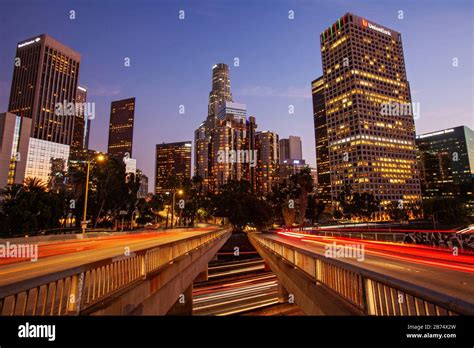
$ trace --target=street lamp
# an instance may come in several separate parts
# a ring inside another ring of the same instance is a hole
[[[171,215],[171,228],[173,228],[174,220],[174,210],[175,202],[176,190],[173,190],[172,200]],[[181,195],[185,192],[181,189],[179,189],[177,193],[179,194],[177,195]]]
[[[89,179],[90,167],[91,163],[95,160],[98,162],[101,162],[105,160],[105,157],[101,154],[97,155],[99,156],[93,157],[87,161],[86,183],[85,188],[85,198],[84,203],[83,220],[81,224],[82,232],[84,235],[87,228],[87,222],[86,217],[87,213],[88,193]]]

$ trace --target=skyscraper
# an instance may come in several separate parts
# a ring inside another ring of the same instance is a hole
[[[217,63],[212,68],[212,89],[209,94],[208,115],[215,122],[217,115],[219,105],[227,101],[233,102],[230,86],[229,68],[227,64],[221,63]],[[214,126],[212,120],[210,125],[211,129]]]
[[[284,163],[285,159],[286,161],[301,160],[302,158],[302,145],[301,138],[297,136],[289,136],[289,139],[280,139],[279,143],[280,157],[280,164]]]
[[[21,184],[24,178],[26,169],[26,163],[32,120],[28,118],[15,115],[7,112],[0,114],[0,188],[4,188],[8,184]]]
[[[473,183],[474,175],[474,132],[469,128],[465,126],[460,126],[453,128],[417,135],[416,140],[418,151],[418,158],[423,199],[429,199],[437,197],[453,197],[460,194],[469,194],[474,201]]]
[[[257,192],[265,194],[271,191],[273,185],[279,182],[279,147],[278,134],[268,131],[262,131],[255,134],[255,142],[257,153],[257,165],[256,174]]]
[[[124,100],[113,101],[111,104],[111,108],[109,128],[108,153],[113,155],[122,156],[128,153],[130,158],[132,157],[133,137],[135,106],[135,98],[122,99]]]
[[[255,131],[257,127],[254,116],[247,118],[235,113],[235,109],[224,111],[225,116],[217,121],[212,142],[212,147],[213,151],[212,156],[213,160],[212,165],[212,177],[210,183],[210,187],[211,191],[218,191],[222,185],[226,184],[231,180],[245,180],[249,182],[252,189],[256,189],[255,173],[257,161],[255,143]]]
[[[75,103],[81,56],[77,52],[47,35],[42,34],[18,43],[16,53],[8,111],[14,114],[32,119],[32,129],[31,136],[38,139],[67,145],[71,145],[73,137],[74,115],[64,112],[70,108],[58,108],[58,105],[68,105],[68,103]]]
[[[209,94],[208,115],[206,119],[195,132],[195,173],[203,178],[204,187],[212,191],[216,191],[229,180],[248,180],[252,188],[256,189],[255,172],[256,168],[247,162],[255,149],[255,133],[256,125],[254,116],[248,118],[245,104],[233,102],[230,86],[229,68],[226,64],[220,63],[213,66],[212,71],[212,89]]]
[[[169,191],[173,187],[170,187],[169,182],[170,177],[175,177],[180,185],[186,180],[191,179],[191,155],[192,141],[187,141],[185,142],[165,143],[156,145],[155,185],[155,193],[161,193]]]
[[[82,105],[85,105],[87,98],[87,89],[78,85],[76,95],[76,103],[81,106],[76,107],[76,113],[74,117],[74,128],[73,137],[71,145],[71,148],[75,150],[88,149],[89,143],[90,121],[90,117],[88,113]]]
[[[206,122],[202,122],[199,127],[199,128],[195,130],[194,157],[194,175],[199,176],[203,179],[203,186],[207,187],[208,183],[209,159],[209,145],[210,141],[208,135],[207,136]]]
[[[416,161],[415,134],[413,115],[415,110],[411,101],[410,90],[406,75],[401,36],[398,32],[349,13],[347,13],[320,35],[323,68],[325,109],[327,124],[329,163],[331,174],[331,195],[334,202],[346,183],[351,185],[354,192],[369,192],[381,201],[382,207],[394,201],[401,202],[419,202],[421,197],[419,177]]]
[[[324,89],[324,77],[320,77],[312,82],[312,89],[313,111],[314,121],[316,164],[316,178],[315,183],[317,188],[318,198],[321,199],[324,204],[328,206],[332,204],[331,197],[331,184],[328,148],[327,121],[325,110]]]

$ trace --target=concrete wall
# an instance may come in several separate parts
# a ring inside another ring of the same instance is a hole
[[[189,296],[189,290],[197,276],[206,269],[208,263],[231,235],[231,229],[229,228],[226,235],[212,244],[206,245],[195,250],[174,260],[151,276],[131,288],[128,288],[112,297],[80,314],[91,315],[165,315],[174,307],[170,314],[177,315],[184,313],[175,306],[181,295],[184,295],[184,301],[183,306],[188,313],[190,307],[192,311],[192,296]]]

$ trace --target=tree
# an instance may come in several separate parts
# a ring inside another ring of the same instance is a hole
[[[351,185],[345,184],[343,190],[339,194],[337,200],[339,204],[340,210],[342,217],[349,219],[356,217],[366,221],[370,219],[375,212],[379,211],[380,207],[380,202],[375,198],[373,194],[367,192],[359,193],[360,192],[353,193]],[[336,214],[333,215],[337,218]]]
[[[308,205],[306,214],[307,218],[311,220],[311,222],[313,225],[318,222],[326,207],[323,201],[317,198],[318,197],[314,194],[310,194],[308,197]]]
[[[295,202],[299,196],[299,192],[297,187],[294,181],[288,180],[284,180],[283,182],[277,184],[272,187],[272,191],[267,195],[267,200],[270,205],[273,218],[279,218],[284,220],[285,226],[289,227],[293,226],[296,216],[296,207]]]
[[[236,231],[242,231],[247,225],[251,225],[257,228],[262,229],[266,228],[270,220],[269,207],[265,200],[259,198],[251,192],[249,183],[246,181],[230,181],[221,187],[221,192],[213,197],[213,204],[215,208],[216,215],[227,218]]]
[[[308,195],[313,189],[313,180],[311,175],[311,171],[309,167],[305,167],[299,172],[291,176],[290,178],[294,183],[298,189],[299,195],[298,201],[299,203],[299,217],[298,221],[299,221],[300,228],[304,228],[304,221],[307,207],[308,203]]]
[[[58,194],[47,190],[46,184],[37,178],[27,178],[21,186],[17,184],[8,186],[0,192],[3,197],[1,204],[1,215],[2,227],[1,231],[7,235],[13,235],[19,233],[33,233],[60,226],[60,219],[65,216],[66,204],[65,193]]]

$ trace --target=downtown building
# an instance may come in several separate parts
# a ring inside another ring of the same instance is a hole
[[[256,169],[255,138],[256,123],[254,117],[247,117],[247,112],[245,104],[237,103],[233,101],[230,85],[229,67],[221,62],[212,67],[212,88],[209,94],[208,115],[206,119],[195,132],[195,175],[199,175],[203,180],[204,189],[213,192],[218,192],[221,186],[232,180],[247,180],[253,190],[257,189],[255,177]]]
[[[280,164],[292,162],[294,160],[302,160],[302,142],[300,136],[292,136],[290,135],[288,139],[279,139]]]
[[[314,122],[315,142],[316,164],[316,172],[314,181],[316,185],[318,197],[328,208],[332,206],[331,191],[331,183],[329,159],[328,137],[327,132],[327,122],[325,110],[324,89],[324,78],[320,77],[312,82],[312,90],[313,112]]]
[[[406,74],[401,36],[398,32],[347,12],[320,35],[323,76],[313,82],[313,96],[315,116],[316,149],[320,175],[326,175],[322,183],[327,188],[327,173],[329,168],[330,176],[331,200],[334,205],[345,185],[351,185],[353,192],[370,192],[381,202],[381,209],[392,202],[417,203],[421,202],[421,192],[416,158],[415,131],[409,84]],[[377,218],[383,218],[381,213]]]
[[[156,145],[155,178],[155,192],[156,194],[168,192],[175,188],[171,187],[169,178],[175,178],[178,185],[182,185],[187,181],[191,179],[191,163],[192,141],[184,141],[186,142],[165,143]]]
[[[88,149],[89,147],[90,121],[95,117],[94,113],[89,113],[90,110],[85,106],[87,101],[87,88],[78,85],[76,95],[76,102],[78,106],[76,109],[76,114],[75,116],[73,134],[71,146],[71,150],[77,150]]]
[[[46,182],[50,182],[52,164],[53,160],[61,160],[66,167],[69,156],[70,147],[73,141],[74,127],[76,116],[75,109],[81,56],[77,52],[47,35],[43,34],[18,43],[16,51],[15,62],[8,108],[8,112],[23,118],[31,119],[31,127],[30,138],[27,153],[22,153],[21,157],[26,163],[25,177],[36,177]]]
[[[31,129],[31,124],[32,120],[30,118],[18,116],[9,112],[0,114],[0,189],[3,189],[6,185],[21,184],[25,176],[26,168],[26,159],[22,158],[22,154],[27,154]]]
[[[279,182],[282,183],[286,181],[290,180],[291,176],[299,173],[303,169],[308,167],[302,155],[302,142],[300,136],[289,136],[288,139],[279,139],[279,149],[280,153],[279,160]]]
[[[265,194],[271,192],[272,186],[278,183],[279,179],[279,136],[275,132],[265,131],[260,131],[255,134],[255,142],[257,157],[256,180],[257,192]]]
[[[255,145],[255,132],[257,127],[255,117],[251,116],[247,118],[245,105],[232,102],[225,102],[220,105],[212,139],[212,163],[211,178],[210,182],[212,192],[219,191],[220,187],[233,180],[243,180],[248,181],[252,190],[256,190],[256,182],[255,177],[257,161],[257,153]]]
[[[112,101],[111,106],[109,127],[108,146],[108,154],[119,157],[125,157],[132,158],[133,142],[134,117],[135,115],[135,98],[122,99],[124,100]]]
[[[438,198],[453,198],[457,196],[466,196],[472,211],[474,207],[474,132],[469,128],[465,126],[460,126],[415,136],[416,138],[423,201]]]

